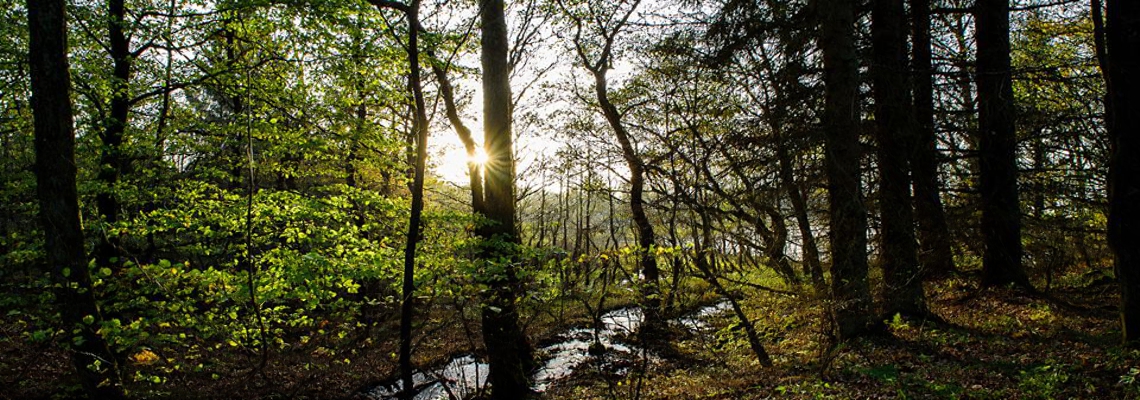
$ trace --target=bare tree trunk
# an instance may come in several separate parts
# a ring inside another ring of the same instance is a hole
[[[917,259],[911,196],[909,154],[912,147],[915,126],[909,91],[910,87],[907,62],[906,23],[903,0],[874,0],[872,19],[873,53],[874,62],[872,68],[880,182],[881,252],[884,281],[885,312],[889,315],[899,313],[910,316],[924,317],[927,313],[921,275]]]
[[[639,269],[643,279],[641,293],[644,305],[645,321],[642,327],[652,330],[661,324],[659,289],[659,269],[653,249],[656,241],[654,230],[646,212],[644,196],[645,176],[645,168],[634,148],[616,107],[609,99],[605,72],[594,72],[595,82],[595,92],[604,115],[621,147],[622,153],[630,172],[630,204],[631,216],[636,229],[639,252]]]
[[[422,236],[422,225],[421,220],[424,207],[424,187],[426,168],[428,127],[419,60],[419,43],[420,23],[419,18],[420,0],[411,0],[406,15],[409,32],[407,52],[409,61],[409,83],[413,96],[414,108],[413,131],[415,135],[415,153],[413,179],[411,190],[412,197],[409,222],[407,230],[402,281],[399,360],[402,386],[400,397],[405,400],[411,400],[415,395],[411,355],[415,284],[414,279],[417,246]]]
[[[1112,141],[1109,188],[1109,206],[1108,232],[1110,244],[1115,254],[1115,268],[1121,287],[1121,309],[1123,341],[1127,344],[1134,346],[1140,343],[1140,247],[1135,245],[1135,238],[1140,237],[1140,57],[1135,50],[1140,47],[1140,2],[1125,0],[1107,0],[1105,39],[1107,57],[1108,107],[1109,112],[1108,131]]]
[[[982,233],[984,244],[982,285],[989,286],[1012,284],[1032,289],[1022,265],[1021,218],[1017,182],[1016,137],[1012,82],[1009,28],[1009,0],[978,0],[975,6],[975,18],[977,49],[977,76],[979,111],[979,134],[980,190],[982,206]]]
[[[811,224],[804,195],[795,180],[792,168],[792,161],[783,143],[778,139],[776,146],[777,156],[779,163],[779,174],[781,178],[781,182],[792,206],[802,241],[804,273],[809,276],[815,289],[819,292],[825,289],[825,284],[818,246]]]
[[[939,159],[934,121],[933,76],[930,17],[930,0],[910,0],[912,28],[912,59],[914,98],[914,113],[917,125],[912,161],[915,216],[917,223],[917,234],[920,247],[919,259],[925,276],[942,276],[955,270],[949,230],[941,200],[938,169]]]
[[[482,26],[482,67],[484,102],[484,145],[489,159],[485,166],[485,191],[484,214],[489,223],[479,228],[480,235],[486,242],[482,252],[483,263],[506,259],[510,261],[498,266],[501,272],[487,279],[490,286],[482,312],[483,338],[488,352],[493,399],[511,400],[531,397],[529,374],[535,365],[530,344],[519,323],[516,304],[523,291],[515,260],[517,256],[515,247],[519,242],[516,223],[514,179],[515,172],[512,150],[511,111],[512,99],[509,78],[507,24],[503,0],[483,0],[480,15]]]
[[[445,105],[447,118],[463,144],[469,160],[468,166],[470,191],[473,210],[477,213],[482,212],[484,198],[482,176],[482,167],[473,161],[478,150],[471,131],[462,120],[459,115],[457,106],[454,97],[454,90],[446,70],[437,63],[432,63],[432,69],[439,85],[439,89]]]
[[[875,321],[871,314],[871,297],[868,282],[866,211],[862,196],[859,109],[857,98],[860,79],[858,72],[858,57],[855,45],[855,11],[853,2],[845,0],[818,0],[817,9],[821,15],[819,44],[823,53],[825,93],[825,109],[823,118],[825,135],[825,159],[830,205],[830,239],[832,258],[832,288],[836,321],[839,337],[845,339],[866,334],[873,328]]]
[[[558,3],[575,24],[574,43],[579,60],[594,78],[594,92],[599,106],[619,145],[623,158],[630,173],[630,211],[638,243],[639,261],[639,271],[642,278],[641,293],[645,318],[640,331],[650,337],[663,325],[660,308],[659,267],[653,250],[656,240],[654,230],[646,211],[644,198],[646,167],[634,147],[628,131],[622,122],[622,115],[609,97],[607,74],[613,63],[613,47],[618,36],[626,26],[630,17],[640,4],[640,0],[634,0],[624,12],[601,16],[592,9],[589,21],[566,10],[563,2]],[[601,29],[602,46],[592,61],[585,49],[582,36],[588,22],[604,24],[590,29]]]
[[[56,283],[55,299],[65,331],[75,335],[62,340],[70,349],[72,363],[89,398],[96,399],[125,399],[116,358],[99,331],[103,321],[94,290],[85,252],[76,181],[74,120],[70,97],[70,81],[67,51],[66,8],[64,0],[39,0],[27,2],[29,34],[29,56],[34,124],[35,170],[42,228],[44,232],[46,264],[53,268],[52,277]]]
[[[96,208],[109,228],[119,221],[120,204],[117,197],[116,187],[124,170],[127,168],[128,158],[124,156],[122,147],[131,105],[129,82],[131,78],[133,57],[125,30],[127,26],[125,0],[108,0],[109,48],[112,66],[109,114],[103,122],[102,142],[98,178],[104,186],[96,196]],[[102,232],[96,249],[97,265],[109,267],[122,265],[121,243],[117,231]]]
[[[547,210],[547,168],[542,168],[541,176],[542,186],[541,186],[539,211],[538,220],[538,228],[539,230],[535,246],[541,248],[547,247],[545,243],[547,228],[547,222],[546,218]]]

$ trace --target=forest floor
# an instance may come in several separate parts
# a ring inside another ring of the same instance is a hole
[[[678,331],[671,341],[671,356],[629,361],[619,370],[610,366],[584,367],[549,390],[543,397],[553,399],[941,398],[1044,399],[1061,398],[1140,398],[1140,352],[1119,347],[1115,285],[1076,276],[1059,280],[1043,295],[1003,289],[979,291],[966,280],[954,277],[927,285],[930,309],[946,321],[940,323],[886,318],[887,334],[831,346],[822,300],[768,292],[750,292],[742,305],[756,324],[775,366],[760,366],[731,313],[712,319],[710,328],[702,333]],[[394,373],[394,340],[380,342],[363,338],[349,347],[274,354],[263,369],[252,368],[258,358],[237,350],[219,354],[211,370],[231,373],[180,371],[166,373],[160,384],[136,379],[128,385],[136,397],[181,399],[360,398],[358,393]],[[54,344],[26,340],[14,318],[8,315],[0,326],[0,399],[65,398],[77,391],[67,358]],[[426,333],[417,353],[419,365],[439,364],[477,347],[478,319],[440,312],[438,328]],[[565,315],[547,311],[529,321],[528,330],[540,342],[567,326],[584,324],[583,312],[565,307]],[[136,364],[127,367],[136,376],[156,366]],[[395,337],[395,332],[382,329],[369,337]],[[603,307],[619,307],[624,299],[614,298]],[[646,374],[628,373],[644,365]]]
[[[674,343],[679,356],[653,362],[645,377],[618,376],[598,368],[584,370],[547,395],[557,399],[704,399],[823,398],[846,399],[909,398],[1054,399],[1061,398],[1140,399],[1140,351],[1124,349],[1119,344],[1115,284],[1102,281],[1089,285],[1076,278],[1072,287],[1053,288],[1042,295],[1004,289],[980,291],[956,277],[927,286],[930,310],[945,320],[939,323],[886,318],[884,336],[856,340],[832,347],[820,321],[822,306],[805,299],[774,295],[751,297],[744,306],[763,333],[774,367],[760,366],[731,313],[723,316],[714,324],[718,328],[713,335],[690,335]]]

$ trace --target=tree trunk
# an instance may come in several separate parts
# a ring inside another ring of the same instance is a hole
[[[120,206],[116,192],[116,187],[123,172],[127,167],[128,158],[124,156],[122,147],[131,105],[129,83],[132,71],[132,55],[129,48],[129,40],[124,29],[127,26],[125,0],[108,0],[109,51],[112,62],[111,88],[109,114],[103,122],[102,142],[98,178],[104,186],[96,196],[96,208],[108,228],[113,228],[119,219]],[[96,251],[97,265],[108,267],[122,264],[120,248],[121,244],[117,232],[112,230],[102,232]]]
[[[1016,152],[1016,137],[1011,70],[1008,0],[978,0],[975,6],[975,24],[977,48],[977,76],[979,111],[979,130],[978,135],[982,213],[981,227],[984,245],[982,286],[996,286],[1014,284],[1027,289],[1031,287],[1022,265],[1022,246],[1020,240],[1020,207],[1018,198]]]
[[[639,252],[639,269],[643,279],[641,290],[641,295],[644,305],[645,320],[643,326],[649,330],[658,327],[661,322],[659,290],[659,269],[653,249],[656,243],[655,232],[646,212],[644,196],[645,176],[645,168],[639,156],[634,149],[629,135],[621,121],[621,117],[617,108],[609,99],[606,78],[604,70],[593,71],[595,79],[595,92],[604,115],[620,145],[623,157],[630,171],[630,205],[631,217],[634,223]]]
[[[421,219],[424,207],[424,186],[426,169],[428,126],[420,69],[418,41],[420,30],[419,12],[420,0],[412,0],[406,14],[409,32],[407,52],[409,60],[409,85],[413,93],[414,110],[413,131],[415,135],[415,157],[411,195],[411,205],[409,222],[407,232],[402,282],[399,359],[402,389],[399,396],[404,400],[412,400],[415,395],[411,355],[415,284],[414,277],[416,249],[422,235]]]
[[[486,242],[481,254],[483,263],[508,261],[495,266],[498,271],[487,279],[490,286],[482,312],[483,338],[488,354],[493,399],[513,400],[531,397],[529,373],[535,365],[531,346],[519,323],[516,304],[523,291],[515,261],[517,257],[515,246],[519,243],[517,231],[514,189],[514,163],[512,153],[510,67],[508,63],[509,44],[503,0],[484,0],[481,7],[482,37],[481,41],[484,102],[484,144],[488,159],[485,168],[484,215],[489,222],[479,228],[479,234]]]
[[[476,145],[471,131],[462,120],[459,114],[457,105],[455,101],[453,87],[445,69],[433,61],[432,69],[439,85],[440,94],[444,101],[447,118],[463,144],[469,160],[468,165],[470,191],[473,210],[477,213],[482,212],[484,196],[483,192],[482,171],[483,166],[479,165],[473,161],[477,151]],[[545,200],[545,191],[543,196]]]
[[[764,250],[765,256],[774,269],[781,277],[788,286],[797,287],[802,283],[792,266],[789,258],[786,253],[788,233],[787,225],[783,215],[775,207],[771,207],[764,210],[771,221],[771,228],[767,236]]]
[[[823,54],[825,93],[825,108],[823,118],[825,137],[825,166],[828,179],[832,285],[835,319],[840,339],[845,339],[866,334],[874,327],[874,319],[871,314],[871,296],[867,278],[868,270],[867,258],[866,211],[863,203],[860,164],[862,153],[859,141],[859,109],[857,98],[860,79],[858,72],[858,56],[855,46],[855,11],[853,2],[845,0],[818,0],[817,9],[821,16],[819,44]]]
[[[734,313],[744,330],[751,348],[759,363],[764,366],[772,366],[771,358],[762,343],[753,323],[744,312],[736,298],[718,280],[714,270],[715,251],[712,247],[712,223],[708,213],[700,213],[701,225],[700,238],[694,229],[694,241],[695,245],[693,259],[693,264],[715,291],[729,302]]]
[[[1107,77],[1109,98],[1108,105],[1109,115],[1108,132],[1112,140],[1110,165],[1108,234],[1110,244],[1114,252],[1116,273],[1121,285],[1121,310],[1123,339],[1126,344],[1135,345],[1140,342],[1140,247],[1135,245],[1135,238],[1140,237],[1140,57],[1135,50],[1140,47],[1140,3],[1133,0],[1107,0],[1106,48],[1108,71]]]
[[[873,62],[872,67],[880,189],[879,205],[882,228],[880,249],[884,283],[885,312],[889,315],[899,313],[911,316],[923,316],[927,314],[920,271],[917,260],[913,213],[910,192],[910,150],[915,128],[909,90],[904,5],[903,0],[875,0],[872,13]]]
[[[924,276],[942,276],[955,270],[950,235],[943,206],[941,201],[938,169],[939,159],[934,120],[933,75],[930,24],[930,0],[910,0],[912,26],[914,110],[916,121],[916,138],[912,152],[912,164],[915,215],[917,223],[917,234],[920,247],[919,258]]]
[[[45,236],[44,249],[47,264],[53,268],[52,277],[56,284],[55,302],[60,312],[64,332],[73,332],[75,336],[64,338],[63,342],[70,347],[72,363],[89,398],[96,399],[125,399],[116,359],[107,343],[98,331],[103,321],[97,302],[85,253],[76,182],[74,119],[70,99],[70,81],[67,51],[66,9],[64,0],[37,0],[28,2],[29,56],[34,124],[35,170],[42,228]]]
[[[805,197],[794,177],[791,158],[782,142],[783,138],[777,138],[776,149],[779,165],[779,174],[782,184],[792,206],[802,241],[804,274],[809,276],[817,293],[822,293],[825,287],[824,277],[819,254],[819,250],[808,213]]]

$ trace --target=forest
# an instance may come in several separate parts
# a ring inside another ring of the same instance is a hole
[[[561,399],[1140,398],[1140,0],[0,0],[0,347],[0,399]]]

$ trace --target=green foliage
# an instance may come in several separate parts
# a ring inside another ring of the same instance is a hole
[[[1047,399],[1056,398],[1060,391],[1068,382],[1070,378],[1068,374],[1061,365],[1045,364],[1026,370],[1019,371],[1019,385],[1025,397],[1034,398]]]

